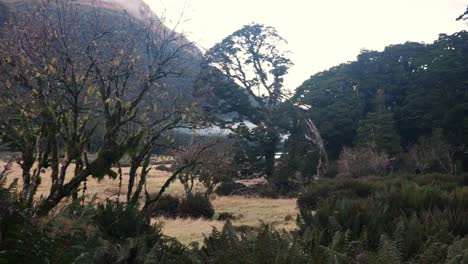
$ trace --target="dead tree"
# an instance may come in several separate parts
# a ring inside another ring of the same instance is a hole
[[[305,135],[304,135],[308,143],[319,148],[319,157],[318,164],[316,168],[316,172],[315,179],[317,180],[327,171],[328,167],[328,162],[329,164],[328,158],[322,137],[321,136],[318,129],[310,118],[308,118],[304,119],[304,120],[306,127]]]

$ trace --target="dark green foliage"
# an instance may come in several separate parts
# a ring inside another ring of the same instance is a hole
[[[333,249],[336,256],[341,256],[348,261],[356,260],[360,263],[449,263],[454,257],[449,254],[447,249],[459,250],[468,234],[467,208],[468,192],[466,187],[460,187],[461,177],[436,174],[423,176],[408,175],[380,178],[372,178],[353,182],[338,180],[319,183],[300,196],[298,200],[300,211],[298,219],[299,233],[303,240],[313,247],[326,248],[326,252]]]
[[[259,195],[258,196],[266,198],[271,198],[275,199],[280,197],[281,193],[281,190],[278,190],[278,187],[274,188],[272,186],[268,185],[258,185],[257,184],[255,193]]]
[[[334,198],[346,196],[347,197],[358,197],[365,198],[369,196],[373,191],[373,187],[370,183],[365,180],[334,180],[325,179],[311,184],[304,192],[299,195],[297,203],[299,208],[304,208],[315,209],[318,203],[322,200],[330,198]]]
[[[247,186],[244,185],[244,184],[236,182],[223,182],[216,188],[215,193],[218,195],[222,196],[237,195],[242,194],[242,190],[246,188]]]
[[[221,231],[215,229],[199,248],[195,246],[189,250],[174,240],[163,236],[159,225],[150,226],[144,213],[136,208],[112,202],[97,206],[93,203],[83,207],[78,200],[55,216],[39,221],[28,221],[28,215],[19,211],[6,233],[0,256],[0,263],[224,263],[366,263],[370,264],[395,263],[463,263],[467,261],[468,225],[468,187],[461,187],[462,176],[436,174],[428,175],[407,175],[391,176],[349,180],[337,179],[324,179],[309,187],[298,199],[300,214],[297,221],[299,231],[291,233],[276,230],[263,223],[260,228],[248,227],[233,228],[229,221]],[[209,201],[201,194],[196,194],[183,200],[195,202],[189,206],[198,210],[184,211],[181,203],[181,211],[200,214],[199,208],[209,208]],[[0,189],[0,195],[7,194]]]
[[[196,193],[194,194],[190,193],[181,200],[179,208],[180,216],[184,217],[197,218],[206,218],[211,219],[213,216],[215,211],[209,199],[201,193]]]
[[[151,214],[153,217],[162,216],[170,218],[175,218],[178,216],[179,212],[179,207],[180,203],[179,198],[176,197],[169,194],[166,194],[161,196],[157,202],[156,202]]]
[[[284,144],[284,150],[288,155],[282,155],[279,166],[279,170],[277,178],[279,178],[283,183],[289,180],[288,184],[293,181],[299,184],[306,184],[310,182],[317,173],[316,169],[320,158],[320,151],[317,145],[310,144],[305,137],[309,132],[308,126],[304,120],[300,112],[292,107],[283,107],[289,118],[282,121],[288,121],[289,125],[288,130],[291,135],[287,139]]]
[[[400,137],[395,129],[394,125],[393,114],[388,111],[384,111],[377,113],[368,113],[365,119],[364,119],[359,122],[359,126],[356,131],[356,141],[355,139],[357,145],[365,145],[370,144],[375,145],[377,150],[385,152],[394,155],[401,151],[400,141]]]
[[[2,252],[0,255],[0,263],[72,263],[75,258],[85,250],[86,246],[91,246],[95,239],[89,239],[93,232],[86,233],[92,229],[87,229],[87,220],[89,215],[78,212],[71,214],[66,213],[67,217],[64,220],[64,215],[60,214],[50,219],[42,219],[42,223],[35,221],[34,217],[29,210],[22,210],[16,206],[16,213],[13,219],[4,218],[1,220],[11,220],[7,228],[2,234],[3,242],[0,244]],[[83,222],[75,222],[78,216],[83,216]]]
[[[219,214],[217,220],[221,221],[232,220],[236,220],[236,216],[232,213],[228,212],[223,212]]]
[[[121,241],[131,237],[136,237],[151,230],[153,228],[148,225],[147,221],[137,207],[133,206],[126,206],[126,204],[107,201],[107,204],[98,204],[94,218],[94,221],[99,228],[104,234],[106,239]]]
[[[422,136],[429,136],[434,128],[443,128],[444,135],[452,146],[459,147],[466,146],[467,123],[466,116],[468,63],[468,31],[461,31],[451,35],[441,34],[433,44],[423,44],[411,42],[387,47],[381,52],[363,50],[356,61],[340,65],[314,75],[297,89],[295,100],[302,104],[312,106],[308,114],[316,124],[327,144],[327,150],[331,158],[337,158],[343,146],[352,146],[355,142],[363,140],[373,140],[386,149],[388,153],[393,154],[400,148],[399,142],[403,148],[416,142]],[[370,135],[371,128],[378,130],[375,134],[376,138]],[[466,157],[458,157],[459,160],[466,160]]]
[[[213,75],[213,84],[216,95],[234,95],[219,98],[217,103],[220,107],[215,109],[220,117],[220,122],[233,128],[234,134],[239,138],[240,146],[236,160],[240,166],[248,166],[244,171],[251,172],[257,172],[265,176],[270,183],[274,182],[275,162],[275,157],[283,128],[279,124],[278,119],[285,119],[280,108],[288,94],[283,84],[284,78],[292,64],[288,56],[288,52],[281,49],[286,42],[273,27],[260,24],[249,24],[234,32],[206,52],[206,58],[210,65],[217,68],[219,72],[214,71],[214,73],[221,73],[231,81],[225,81],[219,76]],[[256,126],[248,127],[246,121]],[[240,85],[240,89],[233,84]]]
[[[0,263],[107,263],[111,264],[118,263],[133,263],[137,264],[150,263],[199,263],[196,257],[177,241],[173,239],[164,237],[161,233],[159,225],[149,225],[141,211],[112,202],[95,207],[94,202],[84,207],[80,206],[78,201],[57,214],[56,216],[35,221],[30,221],[24,217],[17,217],[15,226],[11,226],[8,232],[3,234],[7,243],[2,244],[2,252],[0,256]]]
[[[257,230],[253,232],[236,232],[229,221],[221,231],[214,229],[212,234],[205,239],[204,245],[199,252],[205,262],[210,263],[231,264],[256,263],[260,264],[281,263],[311,263],[311,259],[296,240],[290,235],[285,232],[278,232],[267,225],[263,225]]]
[[[206,196],[201,193],[190,193],[185,197],[180,200],[180,199],[174,196],[168,194],[162,195],[160,199],[156,202],[154,208],[151,209],[151,215],[154,217],[162,216],[170,218],[182,217],[197,218],[206,218],[211,219],[214,215],[214,209],[210,201]]]

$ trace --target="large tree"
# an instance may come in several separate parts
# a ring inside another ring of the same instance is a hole
[[[339,65],[328,70],[314,75],[297,89],[294,99],[299,103],[310,106],[308,113],[317,123],[332,158],[337,158],[343,147],[366,141],[380,141],[376,143],[393,154],[399,150],[417,142],[420,137],[429,136],[435,128],[442,128],[444,136],[453,147],[458,149],[457,158],[466,160],[466,126],[467,78],[468,68],[465,62],[468,57],[468,35],[466,31],[461,31],[451,35],[441,34],[438,40],[431,44],[408,42],[403,44],[387,46],[382,52],[363,50],[355,61]],[[372,138],[372,134],[376,134],[379,138]],[[378,95],[384,92],[384,96]]]
[[[245,116],[241,121],[249,121],[255,125],[250,128],[244,125],[240,126],[242,131],[248,130],[250,141],[258,146],[265,161],[264,173],[267,179],[271,180],[274,174],[275,162],[275,155],[280,138],[280,129],[278,125],[278,108],[287,97],[287,91],[283,85],[284,77],[292,64],[288,57],[288,53],[284,48],[286,42],[273,27],[257,24],[250,24],[233,33],[209,50],[206,55],[209,63],[218,69],[226,76],[243,88],[250,102],[249,111],[242,112]]]

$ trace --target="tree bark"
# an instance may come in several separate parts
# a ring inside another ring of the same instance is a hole
[[[320,179],[321,175],[327,170],[329,161],[328,162],[328,157],[326,151],[323,140],[320,135],[319,131],[313,122],[310,118],[306,118],[308,119],[305,119],[306,125],[306,132],[305,136],[307,140],[308,141],[319,148],[319,160],[318,164],[316,168],[316,173],[315,178],[316,180]]]

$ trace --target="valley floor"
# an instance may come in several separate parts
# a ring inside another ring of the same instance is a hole
[[[280,230],[284,229],[288,231],[294,230],[296,227],[295,219],[297,214],[296,199],[274,199],[253,197],[235,196],[212,196],[212,202],[215,209],[215,220],[220,213],[227,212],[233,214],[236,219],[232,221],[235,227],[256,227],[262,222],[270,224]],[[182,243],[187,244],[194,242],[203,242],[204,235],[209,235],[213,228],[221,229],[224,224],[224,221],[202,219],[174,219],[158,218],[153,221],[163,223],[163,233],[168,236],[177,238]],[[87,185],[87,191],[86,195],[90,198],[96,195],[98,200],[112,199],[116,199],[119,188],[119,179],[111,179],[107,178],[101,181],[94,179],[88,180]],[[171,173],[152,169],[147,180],[147,188],[150,193],[157,193]],[[44,171],[42,182],[38,190],[37,199],[42,195],[47,195],[50,184],[49,171]],[[168,188],[167,193],[181,197],[184,193],[183,187],[177,180]],[[128,173],[129,168],[123,167],[122,193],[120,199],[124,199],[123,194],[127,191]],[[21,173],[19,166],[15,164],[8,179],[10,182],[15,178],[20,177]],[[250,181],[243,182],[247,185],[258,182],[259,180]],[[0,169],[5,163],[4,161],[0,161]],[[197,183],[194,189],[201,188]],[[71,172],[73,168],[69,170]]]

